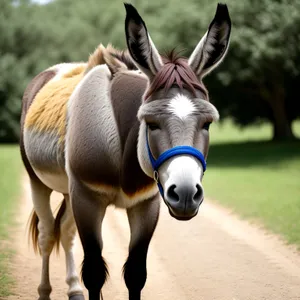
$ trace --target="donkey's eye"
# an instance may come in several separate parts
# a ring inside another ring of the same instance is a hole
[[[159,125],[154,123],[147,123],[148,128],[152,131],[160,129]]]
[[[210,126],[211,122],[206,122],[205,124],[204,122],[203,129],[204,129],[208,131]]]

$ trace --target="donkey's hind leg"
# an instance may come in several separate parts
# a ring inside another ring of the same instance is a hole
[[[78,274],[76,268],[74,257],[74,252],[73,248],[76,231],[76,226],[71,207],[70,200],[68,195],[64,195],[65,201],[64,206],[65,204],[65,211],[60,224],[61,230],[60,229],[61,235],[61,242],[65,252],[66,262],[66,273],[67,271],[66,281],[69,287],[68,294],[70,300],[84,300],[83,292],[82,288],[80,284]]]
[[[52,190],[50,189],[38,180],[31,180],[31,185],[32,197],[34,206],[33,219],[32,217],[31,229],[33,236],[33,241],[36,249],[38,245],[38,248],[41,254],[42,258],[42,266],[41,281],[38,290],[39,296],[39,300],[49,300],[52,289],[50,284],[49,273],[49,259],[55,242],[54,227],[54,219],[50,205],[50,197]],[[35,233],[39,235],[34,237],[34,236]],[[33,220],[36,220],[36,223],[34,224]]]
[[[131,235],[128,258],[124,266],[124,277],[126,285],[129,291],[129,300],[141,300],[141,291],[145,285],[147,274],[146,263],[148,248],[150,242],[158,220],[160,203],[159,197],[155,197],[151,200],[145,201],[131,208],[127,209],[127,213],[130,226]]]

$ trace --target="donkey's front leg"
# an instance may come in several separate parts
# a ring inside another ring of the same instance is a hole
[[[73,179],[70,183],[70,193],[74,215],[84,252],[84,257],[82,265],[82,278],[86,288],[88,289],[89,295],[89,300],[99,300],[102,287],[105,282],[108,273],[106,265],[102,255],[103,241],[102,243],[101,227],[107,205],[99,199],[99,196],[85,188],[81,183],[77,183]]]
[[[160,203],[159,195],[153,198],[153,199],[145,201],[127,210],[128,219],[130,225],[131,235],[128,258],[124,266],[124,277],[129,293],[129,300],[141,300],[141,291],[145,284],[147,276],[146,261],[147,257],[148,247],[150,242],[158,220]]]

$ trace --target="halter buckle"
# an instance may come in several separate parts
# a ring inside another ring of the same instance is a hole
[[[153,176],[156,183],[160,182],[159,181],[159,175],[157,170],[154,170]]]

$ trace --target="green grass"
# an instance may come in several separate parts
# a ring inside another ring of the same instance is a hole
[[[283,236],[287,242],[296,244],[300,248],[300,141],[285,143],[278,143],[270,142],[271,134],[271,128],[266,125],[255,127],[250,127],[241,131],[227,120],[224,124],[213,125],[211,131],[211,145],[208,160],[208,170],[204,180],[204,184],[207,196],[225,206],[229,207],[242,216],[251,220],[255,220],[262,224],[268,229]],[[293,123],[295,136],[300,137],[300,121]]]
[[[20,177],[22,172],[20,155],[19,154],[19,150],[18,146],[2,145],[0,147],[0,298],[9,295],[13,284],[13,281],[9,273],[8,264],[12,257],[12,251],[9,247],[10,235],[10,229],[14,224],[14,220],[13,216],[16,208],[17,208],[17,201],[20,189]]]

